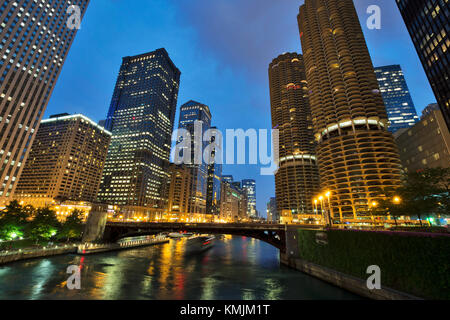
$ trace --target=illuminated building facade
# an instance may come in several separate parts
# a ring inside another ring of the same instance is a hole
[[[248,219],[247,210],[247,195],[245,191],[225,181],[222,181],[221,193],[220,212],[220,221],[225,222],[243,222]]]
[[[217,148],[220,148],[220,144],[216,144],[218,145],[212,150],[211,160],[209,165],[208,163],[207,191],[206,206],[206,213],[211,214],[217,216],[220,214],[220,207],[221,187],[222,163],[216,163],[216,155],[222,152]],[[210,142],[214,143],[215,138],[213,136]],[[217,127],[211,127],[212,130],[217,130]]]
[[[192,180],[191,169],[183,165],[178,165],[171,163],[169,170],[170,174],[169,185],[167,215],[157,218],[159,219],[172,222],[177,221],[186,221],[189,217],[189,205],[191,193],[191,188]]]
[[[308,84],[306,80],[305,69],[302,55],[295,53],[285,53],[274,59],[269,66],[269,77],[272,123],[272,127],[279,130],[279,168],[275,175],[275,186],[278,211],[286,214],[295,216],[313,214],[312,199],[319,190],[319,176],[315,152],[316,145],[313,132],[311,112],[308,97]]]
[[[393,133],[402,128],[410,128],[419,120],[407,85],[400,65],[390,65],[388,66],[375,67],[375,72],[379,85],[382,97],[386,107],[388,118],[390,123],[389,130]]]
[[[252,218],[256,218],[257,216],[256,203],[256,181],[252,179],[244,179],[246,180],[242,180],[242,189],[246,190],[247,196],[248,206],[247,211],[247,215]]]
[[[121,207],[126,218],[132,218],[153,219],[167,207],[167,181],[169,177],[169,162],[171,143],[180,79],[180,72],[171,60],[165,49],[160,49],[145,54],[129,57],[124,57],[115,88],[106,121],[106,129],[112,132],[112,138],[108,153],[98,198],[101,202]]]
[[[393,136],[387,129],[388,118],[369,53],[354,5],[352,0],[306,0],[305,4],[301,6],[298,21],[308,84],[314,131],[318,146],[316,150],[322,190],[331,192],[331,217],[335,220],[354,219],[367,214],[370,202],[374,199],[383,198],[387,193],[400,185],[400,160]]]
[[[39,125],[62,67],[78,29],[69,29],[66,23],[71,15],[67,13],[69,4],[62,0],[47,1],[29,0],[15,1],[5,0],[0,2],[0,158],[2,164],[0,170],[0,204],[4,204],[9,201],[14,193]],[[70,4],[79,6],[82,19],[87,8],[89,0],[75,0]]]
[[[208,168],[208,164],[205,163],[203,157],[203,149],[210,143],[203,140],[204,133],[211,128],[211,114],[208,106],[191,100],[180,107],[179,129],[185,129],[190,133],[191,141],[191,151],[190,164],[184,164],[192,170],[192,178],[191,199],[189,209],[190,214],[206,214],[207,190]],[[195,129],[195,121],[199,125],[202,127],[198,133]],[[201,156],[201,159],[196,159],[195,154],[197,149],[201,151],[197,154]]]
[[[404,167],[410,172],[414,172],[421,169],[443,167],[443,168],[450,167],[450,133],[447,129],[444,117],[437,104],[426,107],[420,121],[410,128],[401,130],[394,135],[398,146],[401,160]]]
[[[96,124],[88,118],[79,114],[74,115],[62,114],[53,116],[41,122],[17,187],[14,197],[29,204],[36,206],[43,206],[50,205],[55,202],[74,201],[95,202],[111,137],[111,133]]]
[[[450,2],[447,0],[396,0],[404,21],[409,32],[430,83],[447,124],[450,129],[450,57],[449,53],[450,47]]]

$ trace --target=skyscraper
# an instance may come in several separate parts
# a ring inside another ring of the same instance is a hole
[[[242,188],[246,191],[247,195],[247,204],[248,206],[247,211],[247,215],[252,218],[256,218],[257,217],[256,204],[256,184],[255,180],[251,179],[244,179],[246,180],[242,180]]]
[[[178,165],[171,163],[169,171],[170,173],[170,177],[168,189],[169,189],[168,203],[167,210],[168,216],[166,217],[168,221],[172,222],[177,221],[186,221],[189,217],[188,212],[191,193],[191,187],[192,181],[191,172],[190,168],[189,168],[184,165]]]
[[[415,47],[445,119],[449,129],[450,127],[450,57],[449,53],[450,47],[450,4],[448,0],[396,0],[404,21],[413,41]]]
[[[369,53],[354,5],[352,0],[306,0],[305,4],[301,6],[298,21],[308,83],[315,137],[318,142],[317,154],[322,191],[331,191],[331,217],[355,219],[358,214],[367,214],[369,201],[384,197],[386,193],[400,185],[400,162],[398,152],[391,133],[387,131],[388,119]]]
[[[7,202],[13,194],[39,125],[62,67],[77,31],[77,28],[69,28],[69,19],[73,14],[67,13],[69,6],[68,2],[63,0],[45,1],[2,1],[0,5],[0,153],[1,164],[0,173],[0,204]],[[88,6],[89,0],[75,0],[70,4],[79,6],[80,12],[82,18]]]
[[[221,184],[222,167],[222,163],[216,163],[217,157],[221,151],[217,148],[221,148],[220,144],[216,144],[212,152],[210,164],[208,164],[207,190],[206,207],[206,214],[219,215],[220,211]],[[213,144],[215,141],[215,136],[210,139]],[[210,128],[214,130],[218,130],[215,126]]]
[[[189,213],[194,214],[206,214],[208,166],[203,159],[203,150],[209,143],[203,140],[204,133],[211,128],[211,114],[208,106],[191,100],[181,106],[180,110],[179,129],[184,129],[189,132],[191,139],[191,151],[190,164],[184,164],[188,167],[191,168],[192,178],[191,198],[190,203]],[[202,128],[198,132],[195,127],[196,122]],[[198,155],[196,152],[198,150]]]
[[[129,217],[138,216],[152,219],[154,215],[162,212],[167,205],[167,181],[169,177],[169,162],[171,143],[171,138],[174,122],[180,78],[180,72],[171,60],[165,49],[160,49],[148,53],[130,57],[124,57],[115,88],[106,121],[106,129],[112,132],[112,138],[108,153],[98,199],[105,203],[122,206],[124,214]]]
[[[413,102],[400,65],[391,65],[387,66],[376,67],[375,72],[386,108],[388,117],[390,123],[389,130],[393,133],[400,129],[412,127],[419,119],[416,112]]]
[[[292,215],[294,219],[299,214],[307,215],[313,213],[312,199],[319,189],[319,178],[315,152],[315,143],[314,139],[311,114],[308,96],[308,84],[306,80],[305,69],[302,55],[295,53],[285,53],[274,59],[269,65],[269,77],[272,123],[272,127],[279,130],[279,168],[275,175],[275,185],[277,205],[280,214],[282,213]]]
[[[111,133],[107,131],[85,116],[79,115],[59,114],[42,121],[32,145],[29,157],[24,167],[21,178],[17,186],[14,197],[36,206],[50,205],[55,200],[66,200],[95,202],[111,137]]]
[[[278,223],[279,221],[279,217],[277,213],[277,208],[276,199],[275,197],[271,197],[269,202],[267,204],[267,221],[273,223]]]

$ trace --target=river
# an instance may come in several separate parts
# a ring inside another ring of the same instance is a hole
[[[237,236],[226,236],[216,241],[214,247],[200,253],[185,255],[186,240],[172,240],[167,244],[86,256],[68,255],[24,261],[0,266],[0,299],[145,299],[234,300],[325,299],[359,299],[359,297],[315,278],[280,265],[278,250],[270,245],[258,240]],[[68,290],[66,283],[69,276],[66,272],[69,265],[81,265],[81,290]]]

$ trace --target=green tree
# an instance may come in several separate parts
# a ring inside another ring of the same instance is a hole
[[[83,211],[76,209],[72,211],[72,212],[66,219],[64,223],[62,224],[61,231],[59,234],[59,238],[62,239],[67,239],[67,241],[70,239],[78,238],[81,236],[82,230],[83,225],[81,224],[83,223],[82,219]]]
[[[28,216],[21,205],[16,201],[11,201],[4,210],[0,211],[0,238],[7,240],[13,240],[22,236],[23,236],[23,231],[27,223]]]
[[[387,195],[387,199],[380,201],[380,207],[385,209],[388,214],[395,218],[399,216],[417,216],[422,224],[422,218],[433,216],[444,215],[450,215],[449,208],[450,172],[450,168],[428,168],[422,170],[408,173],[403,181],[403,185],[393,192]]]
[[[59,222],[54,211],[47,207],[43,208],[38,208],[35,215],[34,219],[27,225],[26,231],[26,235],[32,239],[37,241],[42,240],[48,240],[53,237],[57,235],[61,227]]]

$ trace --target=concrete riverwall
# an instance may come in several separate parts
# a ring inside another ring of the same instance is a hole
[[[366,280],[361,279],[312,263],[299,259],[293,258],[289,258],[287,254],[280,253],[280,261],[282,264],[308,274],[363,297],[376,300],[418,300],[420,298],[382,286],[381,289],[367,289]]]
[[[64,245],[62,246],[54,247],[50,248],[34,249],[26,249],[8,252],[0,253],[0,265],[17,261],[36,258],[41,258],[50,256],[61,255],[71,253],[76,253],[77,249],[76,245]]]
[[[286,253],[280,253],[280,262],[282,264],[313,276],[366,298],[380,300],[415,300],[420,298],[410,294],[398,291],[388,287],[381,285],[381,289],[368,289],[366,281],[368,280],[360,278],[317,264],[302,259],[302,253],[299,244],[299,228],[295,226],[288,226],[286,232]],[[329,246],[326,231],[317,230],[315,242],[320,246]],[[357,257],[352,258],[357,260]]]

